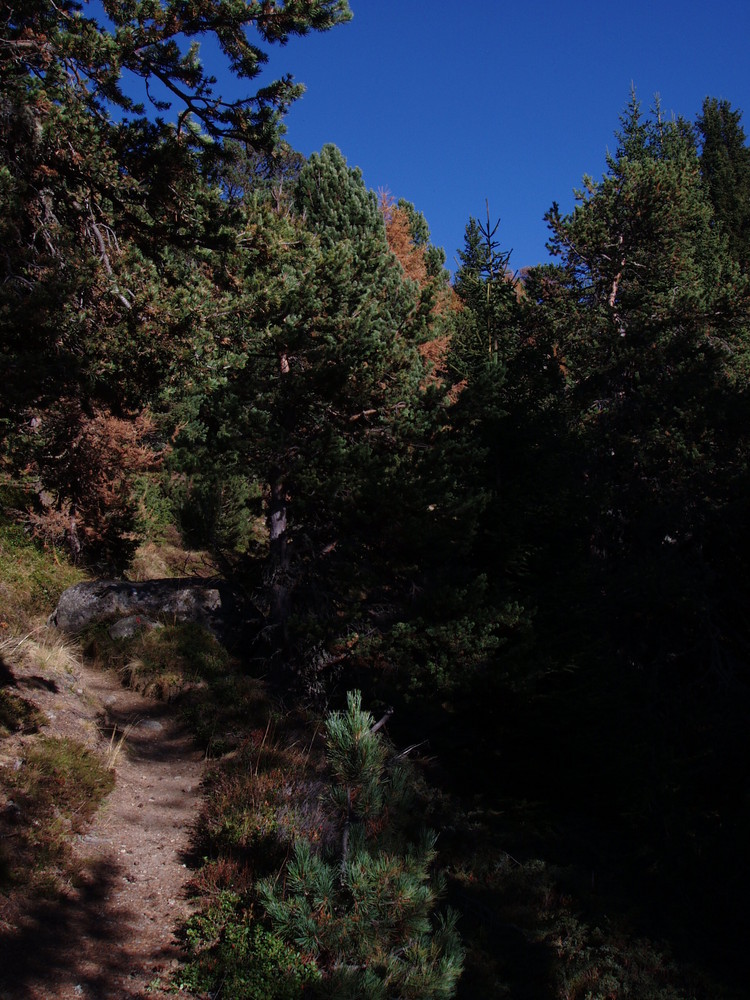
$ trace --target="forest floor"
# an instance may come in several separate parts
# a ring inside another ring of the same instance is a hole
[[[16,692],[37,706],[47,718],[41,735],[79,740],[103,755],[115,772],[115,786],[90,823],[75,836],[75,877],[67,879],[62,892],[47,899],[31,894],[0,898],[0,1000],[129,1000],[167,997],[157,985],[179,964],[181,949],[176,933],[191,911],[186,889],[191,832],[200,808],[203,756],[179,721],[174,707],[123,687],[117,671],[93,669],[76,657],[63,669],[28,657],[12,667]],[[21,767],[25,742],[38,737],[15,735],[3,741],[1,766]]]

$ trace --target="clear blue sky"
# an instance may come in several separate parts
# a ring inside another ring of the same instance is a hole
[[[744,128],[750,136],[750,2],[746,0],[669,0],[631,0],[623,4],[569,0],[530,0],[517,6],[495,0],[350,0],[354,20],[327,33],[297,40],[271,53],[269,69],[277,75],[288,70],[308,88],[288,117],[288,140],[305,155],[332,141],[363,173],[367,185],[413,202],[430,224],[433,242],[444,247],[452,267],[470,215],[483,217],[487,198],[493,220],[501,217],[500,237],[515,269],[547,259],[544,214],[555,199],[567,211],[584,172],[599,176],[632,83],[646,110],[659,92],[663,110],[695,120],[705,96],[724,98],[743,111]]]
[[[744,128],[750,136],[750,0],[629,0],[625,3],[537,0],[515,5],[489,0],[350,0],[355,19],[326,33],[291,40],[287,47],[271,47],[268,68],[260,82],[291,72],[308,90],[287,116],[289,142],[307,156],[327,143],[337,144],[352,166],[359,166],[369,187],[412,202],[426,216],[434,243],[444,248],[453,269],[469,215],[484,217],[487,198],[492,220],[502,219],[498,235],[515,269],[547,259],[544,214],[555,200],[567,211],[584,174],[600,175],[632,83],[646,111],[659,93],[663,112],[695,119],[706,96],[724,98],[744,113]],[[260,83],[222,79],[207,44],[202,51],[207,67],[220,77],[216,90],[234,98]]]

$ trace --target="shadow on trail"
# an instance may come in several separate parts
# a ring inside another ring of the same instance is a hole
[[[60,985],[69,983],[75,994],[91,1000],[104,1000],[116,995],[124,1000],[130,995],[120,989],[113,993],[113,982],[133,972],[132,956],[122,947],[123,929],[137,916],[125,907],[111,904],[110,897],[122,880],[120,865],[100,861],[92,864],[81,877],[81,885],[71,894],[55,899],[30,899],[15,928],[0,937],[0,1000],[19,1000],[31,996],[59,995]],[[168,961],[172,954],[150,957],[152,964]],[[140,990],[131,995],[140,996]]]
[[[196,759],[202,755],[196,746],[188,728],[175,720],[174,707],[163,701],[135,711],[129,707],[119,709],[115,706],[109,706],[99,722],[99,728],[103,738],[116,748],[122,740],[123,750],[131,760],[159,763],[183,762],[187,759]]]

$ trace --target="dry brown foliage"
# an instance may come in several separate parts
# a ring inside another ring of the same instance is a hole
[[[408,213],[400,207],[389,192],[381,190],[379,194],[379,207],[385,223],[386,233],[389,248],[401,266],[407,278],[416,282],[422,291],[430,290],[433,296],[430,313],[433,320],[449,311],[458,311],[461,307],[459,299],[450,285],[427,274],[425,247],[415,244],[411,233]],[[450,340],[449,335],[440,334],[419,346],[419,351],[428,369],[426,383],[443,380],[447,377],[446,361]]]
[[[153,419],[147,411],[119,418],[102,406],[85,410],[79,401],[65,398],[36,421],[36,432],[39,447],[36,451],[36,465],[40,481],[39,508],[29,513],[29,522],[35,536],[48,543],[68,545],[73,561],[98,561],[120,568],[136,545],[135,525],[136,511],[132,496],[132,474],[155,469],[163,459],[166,450],[157,451],[149,441],[154,431]]]
[[[426,267],[424,247],[415,245],[410,229],[408,214],[397,205],[393,197],[388,192],[380,192],[380,209],[385,223],[388,246],[401,265],[407,278],[416,281],[422,290],[426,287],[429,280]]]

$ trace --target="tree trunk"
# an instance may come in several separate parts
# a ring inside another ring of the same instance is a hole
[[[291,607],[290,553],[288,533],[288,498],[283,467],[279,464],[271,470],[269,478],[270,490],[270,501],[268,513],[269,547],[269,556],[266,580],[269,589],[270,623],[277,650],[283,652],[288,645],[288,624]],[[278,355],[279,371],[283,381],[290,377],[290,366],[287,354],[285,350]]]
[[[269,532],[269,564],[267,580],[270,592],[270,623],[278,637],[278,645],[283,648],[287,641],[287,630],[291,601],[291,591],[289,575],[290,557],[287,529],[287,497],[284,483],[279,473],[275,473],[271,478],[271,494],[268,518]]]

